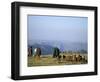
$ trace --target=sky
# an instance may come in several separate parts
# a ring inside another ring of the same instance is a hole
[[[37,40],[49,40],[54,41],[52,40],[57,41],[63,41],[78,42],[82,42],[87,43],[87,40],[88,36],[87,38],[88,34],[87,36],[88,32],[88,18],[86,17],[76,17],[72,16],[74,17],[69,16],[71,17],[67,16],[46,16],[32,15],[28,15],[27,19],[28,25],[28,29],[27,27],[28,33],[28,41],[31,40],[31,41],[34,40],[32,41]]]

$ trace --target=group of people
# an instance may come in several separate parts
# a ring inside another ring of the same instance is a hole
[[[36,55],[40,56],[42,51],[41,52],[41,48],[34,48],[34,51],[32,47],[29,47],[28,50],[28,56],[32,56],[33,54]],[[60,52],[60,51],[56,46],[53,51],[53,58],[55,58],[59,56]]]

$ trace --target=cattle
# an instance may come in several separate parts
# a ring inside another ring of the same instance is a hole
[[[78,54],[74,54],[72,55],[60,55],[57,57],[59,61],[64,60],[62,61],[74,62],[72,63],[77,62],[84,62],[82,63],[87,62],[85,56]]]
[[[54,48],[53,53],[53,58],[57,58],[59,56],[60,52],[61,51],[57,48]]]
[[[65,61],[66,60],[67,61],[78,62],[82,60],[82,56],[80,55],[66,55]]]
[[[63,54],[63,60],[67,59],[66,58],[65,54],[64,56]]]
[[[61,61],[62,56],[60,55],[57,57],[59,62],[60,61]]]
[[[73,55],[72,57],[72,61],[76,62],[77,60],[77,59],[76,55]]]
[[[86,62],[85,56],[82,56],[82,61],[85,62]]]
[[[67,55],[66,57],[66,61],[72,61],[73,56],[71,55]]]
[[[82,60],[82,56],[78,54],[76,56],[78,62]]]
[[[32,56],[32,47],[29,47],[28,50],[28,56]]]

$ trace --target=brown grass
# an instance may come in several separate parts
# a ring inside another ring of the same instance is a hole
[[[61,60],[56,59],[58,58],[53,58],[52,55],[41,55],[41,56],[39,59],[37,56],[37,58],[33,56],[32,57],[28,57],[28,64],[27,62],[28,67],[37,66],[47,66],[60,65],[70,65],[83,64],[87,64],[88,63],[87,60],[88,60],[87,55],[85,55],[86,61],[67,61],[61,58]],[[59,55],[68,55],[70,54],[66,54],[62,53]],[[81,55],[83,55],[82,53]]]

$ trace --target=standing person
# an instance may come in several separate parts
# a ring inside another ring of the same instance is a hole
[[[56,47],[55,46],[53,53],[53,58],[55,58],[59,56],[60,52],[60,50]]]
[[[28,56],[32,56],[32,46],[28,48]]]

